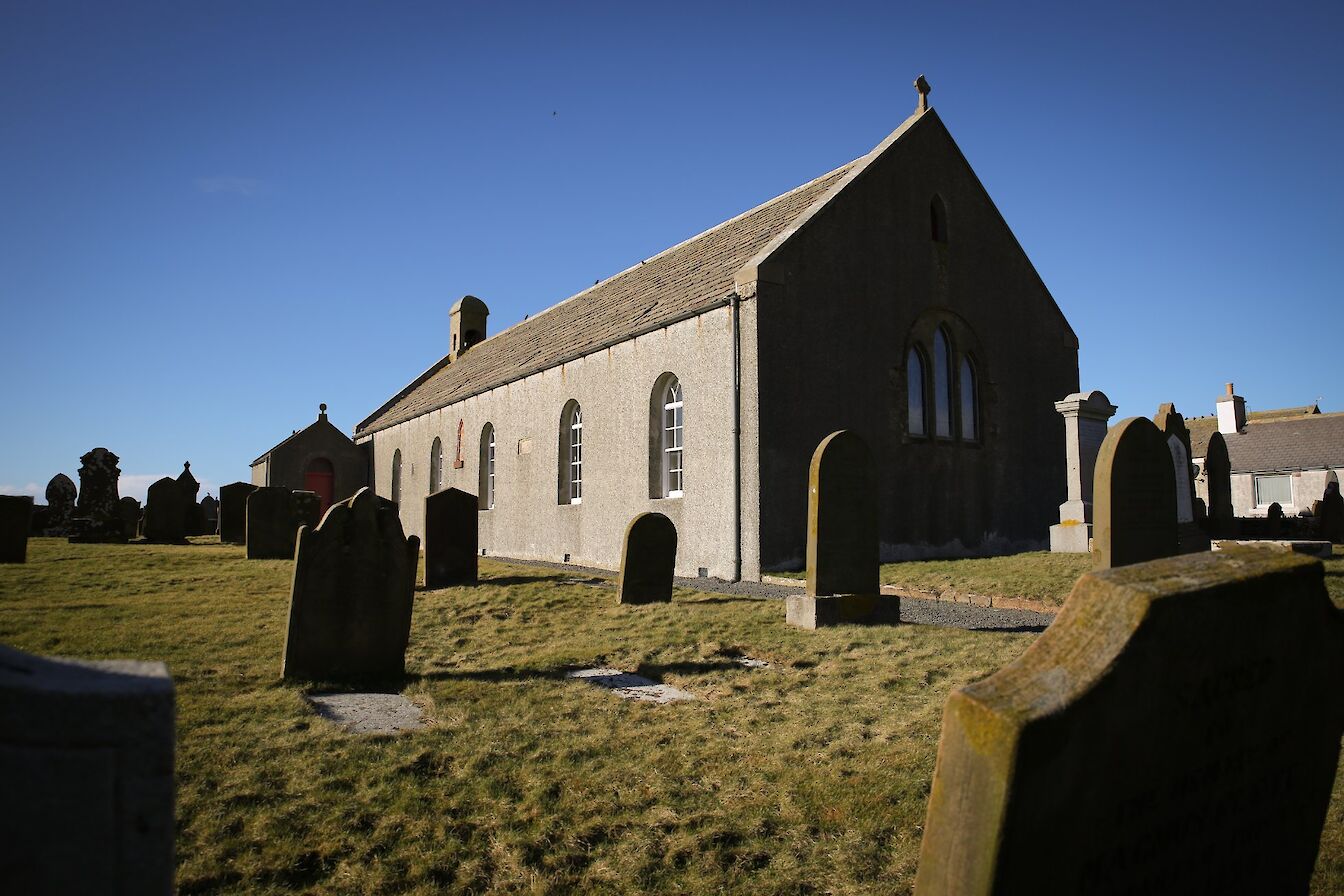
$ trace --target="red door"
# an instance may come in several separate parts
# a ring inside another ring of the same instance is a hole
[[[311,461],[305,474],[305,489],[316,493],[320,500],[320,511],[323,516],[333,501],[334,493],[334,470],[330,461],[324,458],[317,458]]]

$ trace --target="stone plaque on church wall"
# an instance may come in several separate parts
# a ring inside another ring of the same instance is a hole
[[[174,890],[174,692],[164,664],[121,660],[89,662],[31,655],[0,645],[0,792],[4,793],[0,822],[0,890],[13,894],[70,893],[170,894]]]
[[[1162,432],[1147,418],[1136,417],[1123,420],[1109,431],[1097,458],[1094,488],[1094,558],[1097,568],[1109,568],[1174,555],[1178,549],[1175,501],[1175,480],[1170,450]]]
[[[1327,596],[1320,563],[1305,557],[1251,550],[1189,555],[1091,573],[1080,579],[1056,620],[1018,660],[985,680],[953,691],[946,708],[915,887],[918,896],[978,896],[993,893],[1072,894],[1307,893],[1332,792],[1344,723],[1344,621]]]

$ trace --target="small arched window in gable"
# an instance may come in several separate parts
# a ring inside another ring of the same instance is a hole
[[[431,447],[430,459],[429,491],[431,495],[442,489],[443,447],[441,438],[436,437]]]
[[[963,356],[960,373],[960,400],[961,436],[964,441],[977,441],[979,436],[979,423],[978,419],[979,405],[978,385],[974,366],[969,357]]]
[[[495,432],[492,424],[487,423],[483,429],[480,441],[478,480],[478,505],[480,510],[492,510],[495,506],[495,479],[496,447]]]
[[[402,457],[400,449],[394,451],[392,463],[390,492],[392,501],[399,505],[401,502],[401,489]]]
[[[924,358],[918,348],[912,346],[907,356],[907,373],[908,403],[907,431],[910,436],[922,437],[928,435],[925,395],[926,397],[926,379]]]
[[[945,206],[940,196],[935,194],[930,204],[930,220],[931,238],[934,243],[946,244],[948,240],[947,223],[947,216]]]
[[[559,439],[558,462],[558,504],[581,504],[583,491],[583,419],[580,405],[575,401],[571,400],[562,412]]]
[[[952,438],[951,409],[951,391],[952,379],[951,356],[948,338],[943,328],[939,327],[935,332],[933,357],[934,375],[934,406],[935,436],[942,438]]]

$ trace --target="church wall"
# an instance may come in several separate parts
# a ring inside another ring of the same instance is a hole
[[[391,464],[395,450],[402,451],[401,518],[407,534],[423,535],[424,499],[428,493],[431,447],[436,436],[444,440],[443,486],[478,494],[482,427],[491,422],[496,434],[496,507],[479,513],[479,544],[491,555],[562,562],[618,569],[625,527],[636,514],[649,510],[665,513],[678,529],[677,574],[694,577],[702,566],[714,577],[734,577],[733,348],[731,309],[721,308],[467,399],[372,435],[374,484],[378,495],[391,498]],[[685,488],[682,498],[649,498],[649,415],[655,381],[666,371],[679,377],[684,391]],[[579,401],[583,416],[584,490],[580,505],[558,504],[559,440],[562,410],[570,398]],[[462,420],[461,468],[456,468],[458,420]]]
[[[808,465],[815,446],[831,431],[854,428],[872,448],[877,473],[884,558],[951,552],[961,547],[979,551],[1043,544],[1066,490],[1063,424],[1052,403],[1078,389],[1077,339],[936,116],[926,115],[758,269],[760,396],[761,561],[764,569],[799,566],[804,555]],[[974,443],[909,436],[906,418],[906,353],[914,333],[931,353],[932,329],[943,322],[952,336],[954,356],[969,348],[979,372],[981,437]],[[930,202],[937,192],[947,209],[947,242],[932,240]]]

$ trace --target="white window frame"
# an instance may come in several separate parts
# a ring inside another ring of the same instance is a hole
[[[496,499],[495,485],[496,467],[496,440],[493,424],[490,428],[487,450],[487,476],[486,505],[488,510],[494,510]]]
[[[1261,480],[1282,479],[1287,481],[1289,501],[1277,501],[1285,510],[1289,507],[1295,506],[1293,501],[1294,495],[1292,481],[1293,477],[1291,473],[1264,473],[1253,475],[1253,492],[1256,508],[1266,508],[1277,502],[1273,500],[1261,502],[1260,486]]]
[[[684,410],[683,391],[679,381],[675,378],[668,383],[663,396],[662,429],[663,491],[664,497],[672,498],[682,497],[684,492]]]
[[[581,406],[576,404],[571,411],[569,419],[569,504],[578,505],[582,503],[583,480],[582,438],[583,434],[583,424]]]

